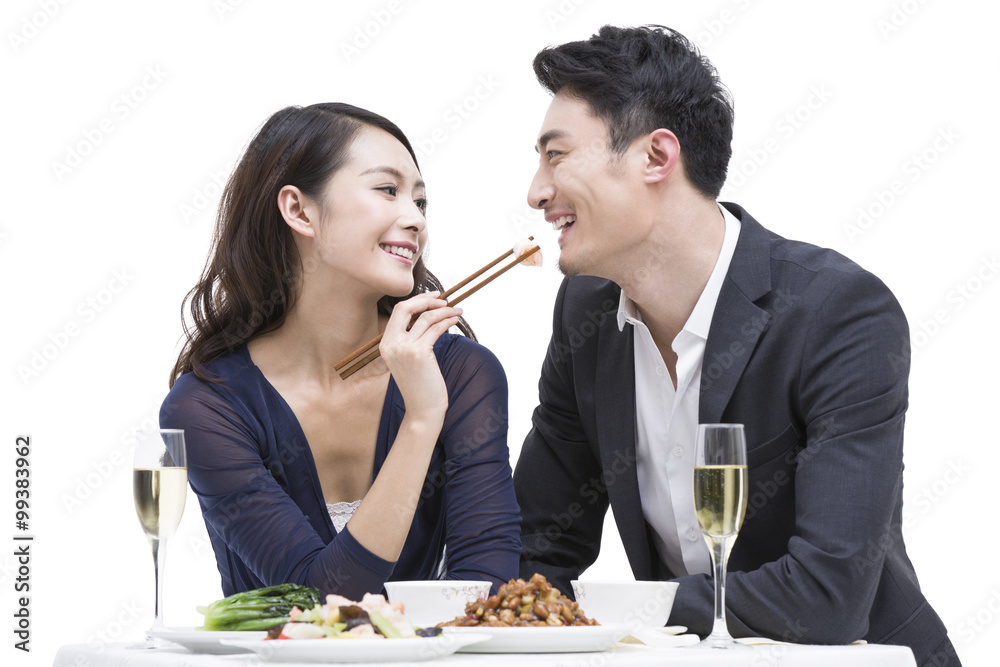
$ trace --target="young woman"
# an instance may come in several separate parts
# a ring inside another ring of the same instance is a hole
[[[519,513],[513,491],[506,438],[507,382],[497,358],[471,338],[446,332],[455,325],[471,336],[458,310],[439,299],[439,282],[425,269],[422,256],[427,244],[425,187],[410,142],[394,124],[376,114],[343,103],[284,108],[269,119],[249,145],[223,192],[213,247],[203,277],[187,297],[194,323],[171,376],[171,390],[161,409],[161,426],[185,429],[190,484],[198,496],[226,594],[292,581],[358,600],[366,592],[381,592],[385,581],[441,578],[490,580],[495,586],[518,575]],[[380,358],[344,381],[333,368],[336,362],[381,333]]]

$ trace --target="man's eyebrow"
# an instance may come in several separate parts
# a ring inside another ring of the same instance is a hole
[[[567,133],[561,130],[555,129],[544,133],[539,138],[535,148],[536,152],[541,152],[550,141],[566,136]]]
[[[365,175],[373,173],[386,173],[401,181],[405,180],[404,174],[399,170],[394,167],[381,165],[372,167],[360,173],[361,175]],[[415,187],[425,187],[424,180],[419,179],[414,183]]]

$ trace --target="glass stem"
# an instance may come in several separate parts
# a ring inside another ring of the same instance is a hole
[[[155,579],[155,604],[154,617],[152,627],[158,629],[164,628],[162,609],[162,603],[163,595],[162,590],[164,558],[165,553],[164,549],[166,541],[154,538],[149,538],[153,556]]]
[[[712,557],[714,573],[715,593],[715,617],[711,637],[731,638],[726,621],[725,594],[725,588],[728,552],[727,548],[730,537],[724,537],[713,540]]]

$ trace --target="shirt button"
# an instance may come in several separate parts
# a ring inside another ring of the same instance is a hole
[[[678,445],[673,448],[672,453],[674,457],[679,458],[683,456],[684,452],[684,448]]]
[[[693,542],[697,540],[701,534],[697,529],[691,528],[687,533],[687,539]]]
[[[661,377],[665,375],[666,371],[665,367],[661,366],[657,366],[656,369],[656,374]]]

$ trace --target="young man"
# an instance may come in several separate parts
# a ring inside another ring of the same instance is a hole
[[[692,492],[695,435],[697,423],[743,423],[747,438],[750,503],[729,561],[726,620],[734,636],[760,635],[802,643],[843,644],[857,640],[910,646],[919,665],[959,665],[943,624],[921,593],[901,535],[902,446],[909,363],[909,333],[902,309],[883,283],[837,252],[778,237],[735,204],[717,202],[731,154],[733,107],[713,68],[684,37],[666,28],[603,28],[589,40],[544,49],[533,62],[538,80],[554,95],[536,144],[541,160],[527,197],[559,231],[560,267],[566,277],[556,300],[553,333],[539,383],[540,401],[513,476],[522,514],[522,577],[539,571],[562,590],[597,558],[605,513],[610,504],[636,579],[674,579],[680,583],[670,621],[705,636],[711,631],[714,601],[710,557],[694,515]]]

